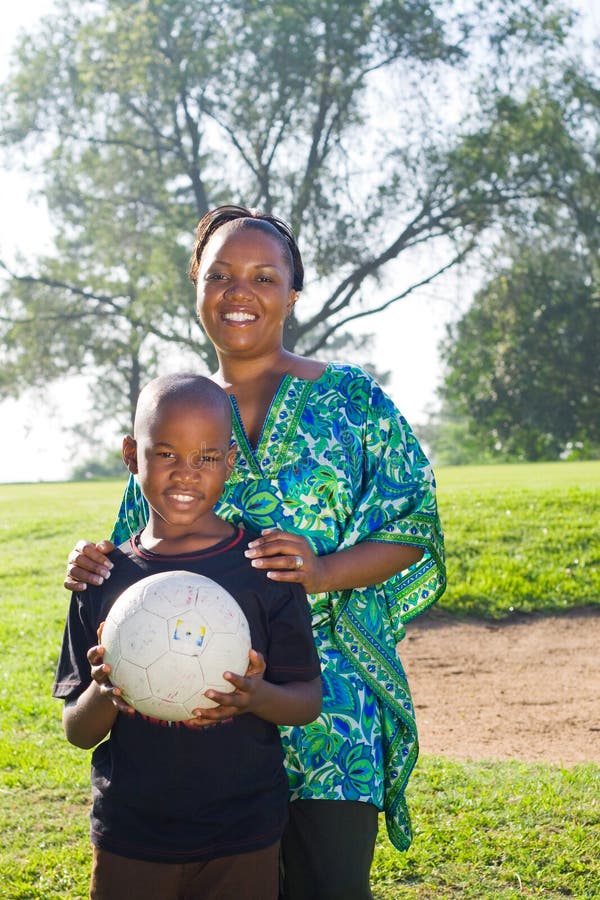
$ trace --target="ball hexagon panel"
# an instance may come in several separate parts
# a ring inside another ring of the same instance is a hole
[[[136,610],[142,608],[143,597],[139,596],[131,596],[127,602],[114,604],[110,612],[110,617],[107,621],[111,623],[116,628],[118,628],[124,619],[134,614]]]
[[[228,682],[224,682],[222,676],[226,670],[238,675],[245,675],[248,665],[248,655],[250,648],[250,643],[240,642],[239,634],[225,634],[219,633],[218,638],[214,637],[208,645],[202,663],[204,671],[204,675],[207,686],[222,691],[229,691],[235,688]]]
[[[202,581],[211,582],[202,576],[194,576],[198,579],[202,579],[200,585],[189,583],[182,579],[174,583],[172,575],[182,573],[164,573],[158,576],[150,576],[156,578],[155,582],[144,587],[143,604],[146,609],[166,617],[179,614],[196,605],[198,593],[202,586]]]
[[[200,662],[197,657],[170,653],[162,656],[147,668],[148,681],[153,695],[159,699],[183,703],[191,696],[204,688],[205,680]]]
[[[119,627],[120,621],[117,621],[115,617],[109,615],[104,624],[101,637],[101,642],[105,649],[104,661],[114,667],[114,665],[121,655],[119,632]]]
[[[243,620],[241,611],[231,596],[224,591],[215,592],[199,591],[197,603],[197,608],[210,623],[213,631],[221,633],[235,633],[248,624],[244,616]]]
[[[111,680],[114,685],[119,687],[123,690],[126,700],[132,705],[143,699],[150,698],[152,694],[147,675],[147,670],[122,658],[117,663],[111,675]]]
[[[167,721],[184,721],[190,719],[191,715],[187,708],[182,704],[153,697],[146,700],[140,701],[137,707],[138,712],[155,719]]]
[[[138,609],[132,616],[123,620],[119,626],[119,641],[122,657],[141,666],[149,666],[156,658],[169,649],[169,632],[167,623],[164,619],[145,609]]]
[[[142,666],[148,666],[161,654],[169,650],[168,627],[165,619],[143,608],[138,610],[131,616],[123,620],[119,627],[120,648],[122,657]]]

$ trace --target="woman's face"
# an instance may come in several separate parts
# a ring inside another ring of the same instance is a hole
[[[284,322],[293,307],[297,295],[293,288],[289,261],[278,239],[258,227],[231,222],[221,226],[209,240],[200,259],[197,288],[197,311],[204,330],[216,349],[223,355],[255,358],[275,352],[281,348]]]

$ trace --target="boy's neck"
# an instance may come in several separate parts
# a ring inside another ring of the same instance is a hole
[[[206,515],[199,520],[188,526],[175,526],[153,515],[151,511],[148,523],[139,536],[143,548],[157,554],[168,556],[199,552],[209,549],[218,544],[235,533],[235,528],[215,514]]]

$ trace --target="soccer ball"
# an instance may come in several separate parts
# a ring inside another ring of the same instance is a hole
[[[139,712],[154,718],[171,721],[191,719],[193,709],[218,705],[203,695],[209,687],[224,692],[232,692],[235,687],[221,677],[226,670],[243,675],[247,670],[251,640],[247,619],[234,598],[221,586],[208,577],[186,571],[174,571],[149,576],[131,585],[117,598],[105,621],[101,641],[105,648],[104,661],[111,665],[110,682],[122,689],[124,699]]]

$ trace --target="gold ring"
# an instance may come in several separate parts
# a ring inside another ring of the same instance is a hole
[[[297,555],[295,558],[295,568],[298,570],[302,568],[303,566],[304,561],[302,556]]]

